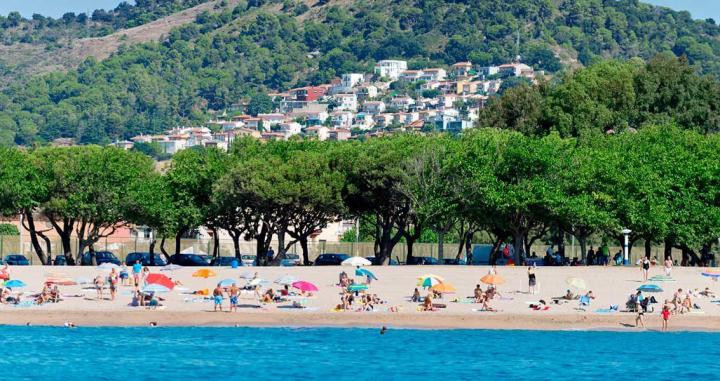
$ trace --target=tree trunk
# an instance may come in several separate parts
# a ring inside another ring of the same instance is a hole
[[[212,228],[213,234],[213,251],[212,256],[215,258],[219,257],[220,252],[219,247],[219,242],[218,229],[214,227]]]
[[[438,246],[438,258],[441,263],[442,263],[444,256],[444,235],[445,235],[444,231],[439,231],[437,232]]]
[[[154,234],[153,233],[153,237],[150,242],[149,247],[149,258],[151,266],[155,266],[155,251],[156,239]]]
[[[672,253],[673,243],[671,239],[669,238],[665,238],[664,241],[664,260],[669,259],[667,258],[672,259]]]
[[[168,260],[170,257],[165,247],[166,237],[164,236],[161,238],[160,249],[163,254]]]
[[[72,254],[71,235],[69,232],[65,233],[64,232],[60,235],[63,252],[63,254],[66,258],[68,265],[75,265],[76,262]]]
[[[185,229],[183,228],[176,233],[175,238],[175,255],[179,255],[181,250],[181,238],[185,231]]]
[[[503,239],[501,235],[497,235],[491,251],[489,259],[490,265],[495,265],[496,263],[498,251]]]
[[[469,260],[467,259],[471,258],[472,254],[472,241],[474,234],[474,232],[469,232],[465,234],[464,242],[465,240],[465,258],[469,265],[470,264],[471,264]]]
[[[646,238],[644,244],[645,253],[645,257],[649,259],[651,258],[652,250],[652,242],[651,240]]]
[[[307,266],[310,264],[309,257],[308,241],[306,236],[302,235],[301,237],[300,235],[299,242],[301,247],[303,259],[303,265]]]
[[[26,209],[23,213],[25,216],[25,220],[27,225],[22,227],[29,231],[32,246],[41,263],[50,265],[52,258],[50,253],[43,250],[39,242],[38,235],[35,225],[31,210]]]
[[[513,235],[514,239],[514,258],[513,258],[516,265],[520,265],[520,258],[521,252],[524,248],[524,243],[526,235],[524,232],[517,232]]]
[[[581,258],[584,263],[587,264],[586,259],[587,261],[587,237],[583,236],[576,236],[577,239],[580,247],[581,253]]]
[[[240,245],[241,232],[236,232],[236,231],[232,229],[229,229],[228,232],[233,242],[234,252],[236,259],[241,260]]]

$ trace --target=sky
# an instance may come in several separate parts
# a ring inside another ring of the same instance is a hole
[[[23,16],[30,17],[33,13],[37,13],[47,16],[57,18],[66,12],[73,12],[78,13],[85,12],[89,14],[96,9],[111,9],[121,2],[121,0],[0,0],[0,14],[5,15],[12,11],[19,11]],[[720,21],[720,1],[716,0],[643,0],[652,4],[667,6],[679,10],[688,10],[696,18],[713,18],[717,21]]]

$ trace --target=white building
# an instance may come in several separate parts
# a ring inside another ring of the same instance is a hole
[[[347,88],[352,88],[364,82],[364,74],[356,73],[350,73],[346,74],[343,74],[342,77],[341,82],[341,86]]]
[[[380,101],[368,101],[363,104],[363,111],[370,114],[379,114],[384,112],[386,108],[384,102]]]
[[[374,73],[378,76],[395,80],[399,78],[401,72],[407,70],[407,61],[397,60],[381,60],[375,65],[374,69]]]
[[[353,123],[354,114],[352,112],[344,111],[339,111],[331,113],[331,125],[335,128],[350,128]]]
[[[337,103],[337,106],[335,110],[342,111],[357,111],[358,107],[357,97],[356,94],[337,94],[333,96],[333,97]]]
[[[439,68],[431,68],[427,69],[423,69],[419,80],[430,81],[443,81],[447,78],[447,73],[445,69]]]
[[[403,97],[397,97],[392,99],[390,103],[390,106],[398,110],[407,111],[410,107],[414,105],[415,103],[414,99],[411,98],[406,96],[401,96]]]

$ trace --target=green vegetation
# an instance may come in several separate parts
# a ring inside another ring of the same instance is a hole
[[[299,242],[307,262],[309,236],[334,221],[347,217],[361,218],[361,235],[375,240],[375,256],[385,261],[399,241],[405,242],[411,257],[413,244],[434,235],[441,245],[446,234],[467,243],[481,230],[497,242],[512,242],[518,262],[536,240],[573,234],[584,250],[590,236],[620,241],[622,228],[632,229],[631,244],[643,239],[648,256],[651,243],[665,244],[667,256],[673,247],[683,250],[683,264],[701,264],[697,251],[714,246],[720,233],[720,134],[704,135],[666,123],[631,132],[562,138],[555,132],[539,138],[512,131],[485,128],[468,131],[459,136],[402,134],[360,142],[276,141],[261,143],[248,137],[237,142],[228,153],[213,149],[189,149],[176,154],[166,175],[156,173],[149,158],[138,153],[94,146],[67,148],[40,148],[28,151],[12,148],[0,149],[0,190],[0,209],[4,215],[24,214],[34,248],[44,262],[51,251],[44,234],[33,221],[33,213],[43,213],[63,240],[63,252],[70,260],[118,227],[128,223],[146,225],[155,231],[163,253],[170,254],[164,246],[165,238],[176,238],[203,225],[212,231],[227,230],[235,241],[236,255],[240,255],[239,240],[256,240],[259,254],[266,252],[274,235],[278,240],[279,262],[290,245]],[[68,237],[74,231],[81,235],[79,252],[74,254]],[[173,253],[181,250],[177,240]]]
[[[161,42],[122,47],[115,55],[101,62],[89,59],[76,70],[28,78],[4,90],[0,95],[0,145],[46,142],[58,137],[72,137],[83,143],[103,143],[144,133],[154,133],[178,125],[205,122],[212,111],[228,109],[259,94],[300,85],[325,83],[344,72],[368,71],[375,61],[388,58],[408,58],[411,67],[445,65],[467,60],[480,65],[508,62],[518,54],[536,68],[554,72],[576,58],[583,64],[590,64],[603,57],[652,59],[656,54],[686,55],[690,66],[704,74],[720,75],[720,28],[712,21],[696,21],[686,12],[676,12],[631,0],[612,1],[592,0],[533,1],[529,0],[458,2],[405,0],[371,2],[359,0],[348,4],[320,3],[309,9],[287,1],[280,12],[268,12],[275,3],[262,1],[241,2],[233,9],[223,7],[200,14],[195,22],[175,29]],[[131,20],[150,19],[196,2],[141,2],[136,14],[132,12],[107,22],[114,26],[128,26]],[[301,11],[304,19],[295,17]]]
[[[20,234],[19,230],[16,225],[13,224],[3,223],[1,224],[0,225],[0,236],[19,236]]]

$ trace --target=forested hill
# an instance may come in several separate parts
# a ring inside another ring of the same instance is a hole
[[[568,65],[585,64],[604,58],[649,58],[659,53],[684,54],[701,73],[720,75],[720,30],[713,20],[696,21],[686,12],[677,12],[631,0],[478,0],[470,1],[414,0],[321,0],[293,1],[236,0],[213,2],[190,23],[174,29],[159,42],[122,45],[114,55],[103,61],[87,59],[74,70],[24,78],[4,89],[0,99],[0,144],[25,144],[71,136],[81,142],[105,142],[146,132],[156,132],[178,124],[205,120],[209,111],[226,109],[240,100],[259,92],[305,84],[326,82],[344,72],[368,70],[375,61],[388,58],[408,58],[412,67],[443,65],[469,60],[476,64],[504,63],[519,53],[524,61],[551,72]]]

